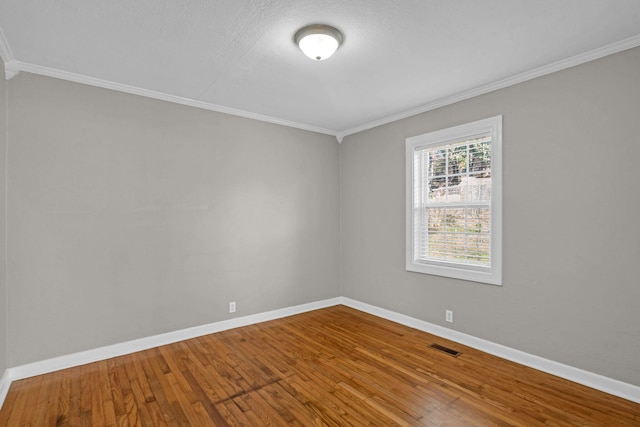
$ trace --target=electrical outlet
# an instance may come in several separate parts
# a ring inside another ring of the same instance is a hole
[[[229,303],[229,313],[235,313],[236,311],[236,302],[234,301],[230,302]]]
[[[446,310],[445,313],[445,320],[448,322],[453,323],[453,311],[451,310]]]

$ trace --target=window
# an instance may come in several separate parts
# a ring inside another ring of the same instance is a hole
[[[407,189],[406,270],[499,285],[501,281],[501,222],[502,164],[501,153],[502,115],[406,139]]]

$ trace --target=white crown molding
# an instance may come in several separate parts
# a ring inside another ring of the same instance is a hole
[[[3,60],[5,63],[14,61],[15,59],[10,49],[2,28],[0,26],[0,56]]]
[[[5,62],[5,79],[8,80],[18,75],[20,71],[19,67],[16,61],[12,61],[8,62]]]
[[[282,119],[261,114],[223,106],[146,89],[74,73],[19,61],[15,61],[15,66],[17,70],[45,76],[112,90],[193,107],[270,123],[328,135],[335,136],[336,132],[332,130]]]
[[[394,322],[445,338],[499,357],[587,386],[640,404],[640,387],[537,356],[499,344],[463,333],[395,312],[344,297],[340,297],[342,304]]]
[[[5,65],[5,79],[8,80],[16,76],[19,72],[17,64],[9,46],[1,27],[0,30],[0,55]]]
[[[324,134],[335,136],[338,143],[342,143],[344,137],[412,116],[436,109],[546,75],[629,49],[640,46],[640,35],[636,36],[578,55],[482,86],[434,101],[412,109],[385,117],[342,131],[328,129],[219,105],[140,88],[47,67],[22,62],[15,60],[0,27],[0,53],[5,63],[5,74],[7,80],[23,71],[103,88],[208,110],[280,125],[309,131]]]
[[[418,107],[373,121],[339,132],[339,135],[346,136],[354,134],[396,121],[449,105],[481,95],[511,86],[559,71],[598,59],[636,47],[640,46],[640,34],[603,47],[556,62],[485,85],[431,102]]]

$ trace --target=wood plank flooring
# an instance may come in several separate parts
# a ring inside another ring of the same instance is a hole
[[[455,343],[342,306],[336,306],[286,318],[218,333],[141,352],[14,382],[0,412],[0,426],[417,426],[640,426],[640,405],[507,361]],[[456,358],[428,347],[432,342],[463,352]]]

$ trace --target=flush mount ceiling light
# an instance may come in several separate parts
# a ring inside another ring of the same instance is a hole
[[[320,24],[314,24],[302,28],[296,32],[294,38],[295,42],[307,57],[319,61],[329,58],[339,47],[343,40],[343,36],[341,32],[332,26]]]

